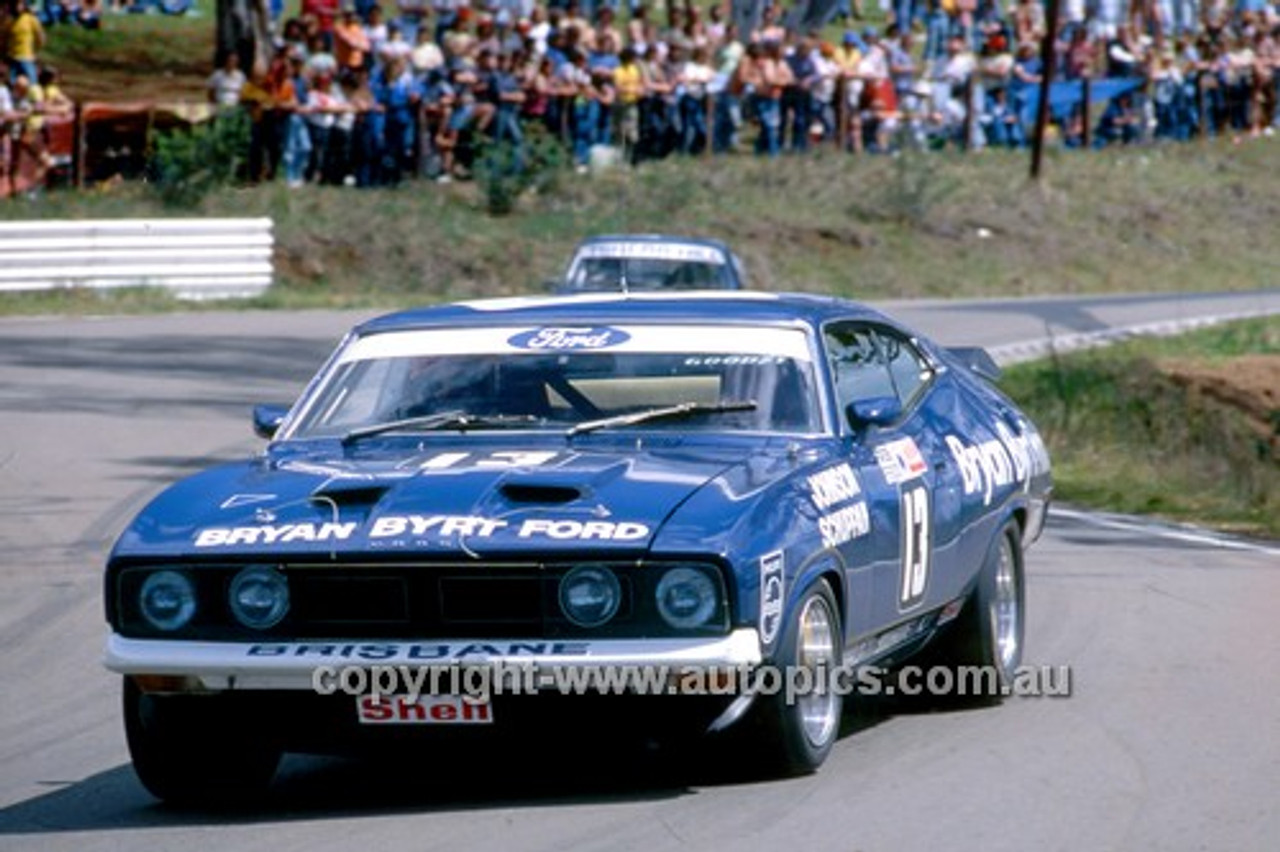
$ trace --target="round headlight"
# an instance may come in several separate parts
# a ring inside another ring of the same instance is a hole
[[[568,620],[580,627],[596,627],[605,623],[615,615],[620,605],[621,589],[618,579],[612,571],[600,566],[579,566],[567,573],[560,582],[559,597],[561,608]]]
[[[229,593],[229,601],[232,612],[243,625],[256,629],[266,629],[278,624],[288,611],[289,597],[287,581],[281,573],[268,567],[254,566],[240,571],[232,581]]]
[[[164,631],[174,631],[184,626],[191,620],[196,608],[196,602],[193,584],[185,574],[171,570],[161,570],[149,575],[143,583],[139,595],[139,608],[146,621],[154,628]]]
[[[655,596],[659,614],[672,628],[687,629],[703,626],[714,614],[717,606],[716,583],[704,572],[690,567],[677,567],[668,570],[662,577],[657,586]]]

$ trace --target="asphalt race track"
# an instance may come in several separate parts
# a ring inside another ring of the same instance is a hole
[[[268,850],[492,848],[506,850],[614,849],[1019,850],[1280,850],[1280,545],[1245,543],[1127,520],[1063,511],[1030,556],[1027,663],[1071,667],[1071,697],[1011,699],[998,708],[964,710],[895,699],[868,699],[845,719],[846,734],[818,775],[785,781],[750,781],[678,755],[567,737],[533,754],[515,750],[374,763],[291,757],[261,806],[233,813],[176,810],[158,805],[139,785],[129,767],[119,713],[119,684],[100,664],[104,635],[99,572],[107,549],[126,519],[166,482],[214,460],[241,456],[260,446],[250,430],[249,405],[290,399],[357,314],[215,314],[101,319],[3,319],[0,327],[0,849]],[[994,346],[1161,321],[1280,310],[1280,291],[1244,295],[901,304],[888,309],[945,342]]]

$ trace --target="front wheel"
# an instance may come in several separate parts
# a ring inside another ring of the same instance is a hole
[[[134,768],[144,787],[158,798],[171,803],[203,805],[243,801],[266,789],[281,758],[281,750],[261,728],[263,721],[250,718],[229,706],[224,695],[155,695],[143,693],[131,678],[124,678],[123,705],[126,736]]]
[[[760,699],[755,708],[763,733],[767,769],[785,775],[807,774],[816,770],[827,758],[839,734],[843,705],[843,696],[831,689],[830,676],[842,663],[843,636],[838,606],[827,580],[817,580],[806,589],[795,609],[775,658],[776,664],[783,666],[782,683],[796,685],[794,696],[786,689]]]

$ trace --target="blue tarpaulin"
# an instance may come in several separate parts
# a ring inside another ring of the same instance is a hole
[[[1069,116],[1073,108],[1083,101],[1083,82],[1078,80],[1051,82],[1049,100],[1050,112],[1053,120],[1060,120]],[[1100,103],[1141,87],[1146,83],[1142,77],[1092,79],[1090,87],[1090,104]],[[1034,123],[1039,101],[1039,85],[1034,85],[1022,90],[1021,119],[1027,125]]]

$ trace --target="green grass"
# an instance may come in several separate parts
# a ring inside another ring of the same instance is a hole
[[[1280,410],[1254,393],[1252,399],[1263,406],[1249,414],[1240,404],[1175,379],[1173,374],[1218,369],[1245,370],[1243,356],[1264,354],[1280,360],[1280,317],[1224,325],[1176,338],[1138,340],[1108,348],[1012,367],[1001,383],[1041,428],[1053,458],[1057,498],[1072,502],[1120,512],[1147,514],[1198,522],[1246,533],[1280,537]]]
[[[184,16],[167,16],[155,12],[147,14],[107,14],[103,16],[101,29],[93,31],[72,25],[60,25],[48,28],[48,41],[41,59],[60,69],[66,92],[77,100],[125,101],[143,99],[204,101],[204,82],[213,69],[215,20],[213,0],[198,0]]]
[[[1280,267],[1280,246],[1267,224],[1280,219],[1280,142],[1264,139],[1246,144],[1189,144],[1049,157],[1045,187],[1028,183],[1026,154],[1004,153],[914,155],[932,190],[915,194],[892,158],[842,155],[831,151],[766,163],[748,155],[701,160],[675,159],[593,177],[565,174],[552,192],[524,196],[511,216],[489,217],[475,185],[411,182],[397,189],[367,191],[313,187],[289,191],[279,184],[218,191],[186,215],[269,216],[275,221],[277,286],[254,307],[396,306],[455,298],[535,292],[559,272],[573,244],[587,234],[611,231],[656,231],[724,237],[742,254],[752,285],[758,289],[820,291],[866,299],[1253,289],[1275,285],[1272,271]],[[0,206],[0,218],[172,217],[142,184],[78,194],[57,191],[35,202]],[[0,298],[0,313],[29,310],[36,303]]]

